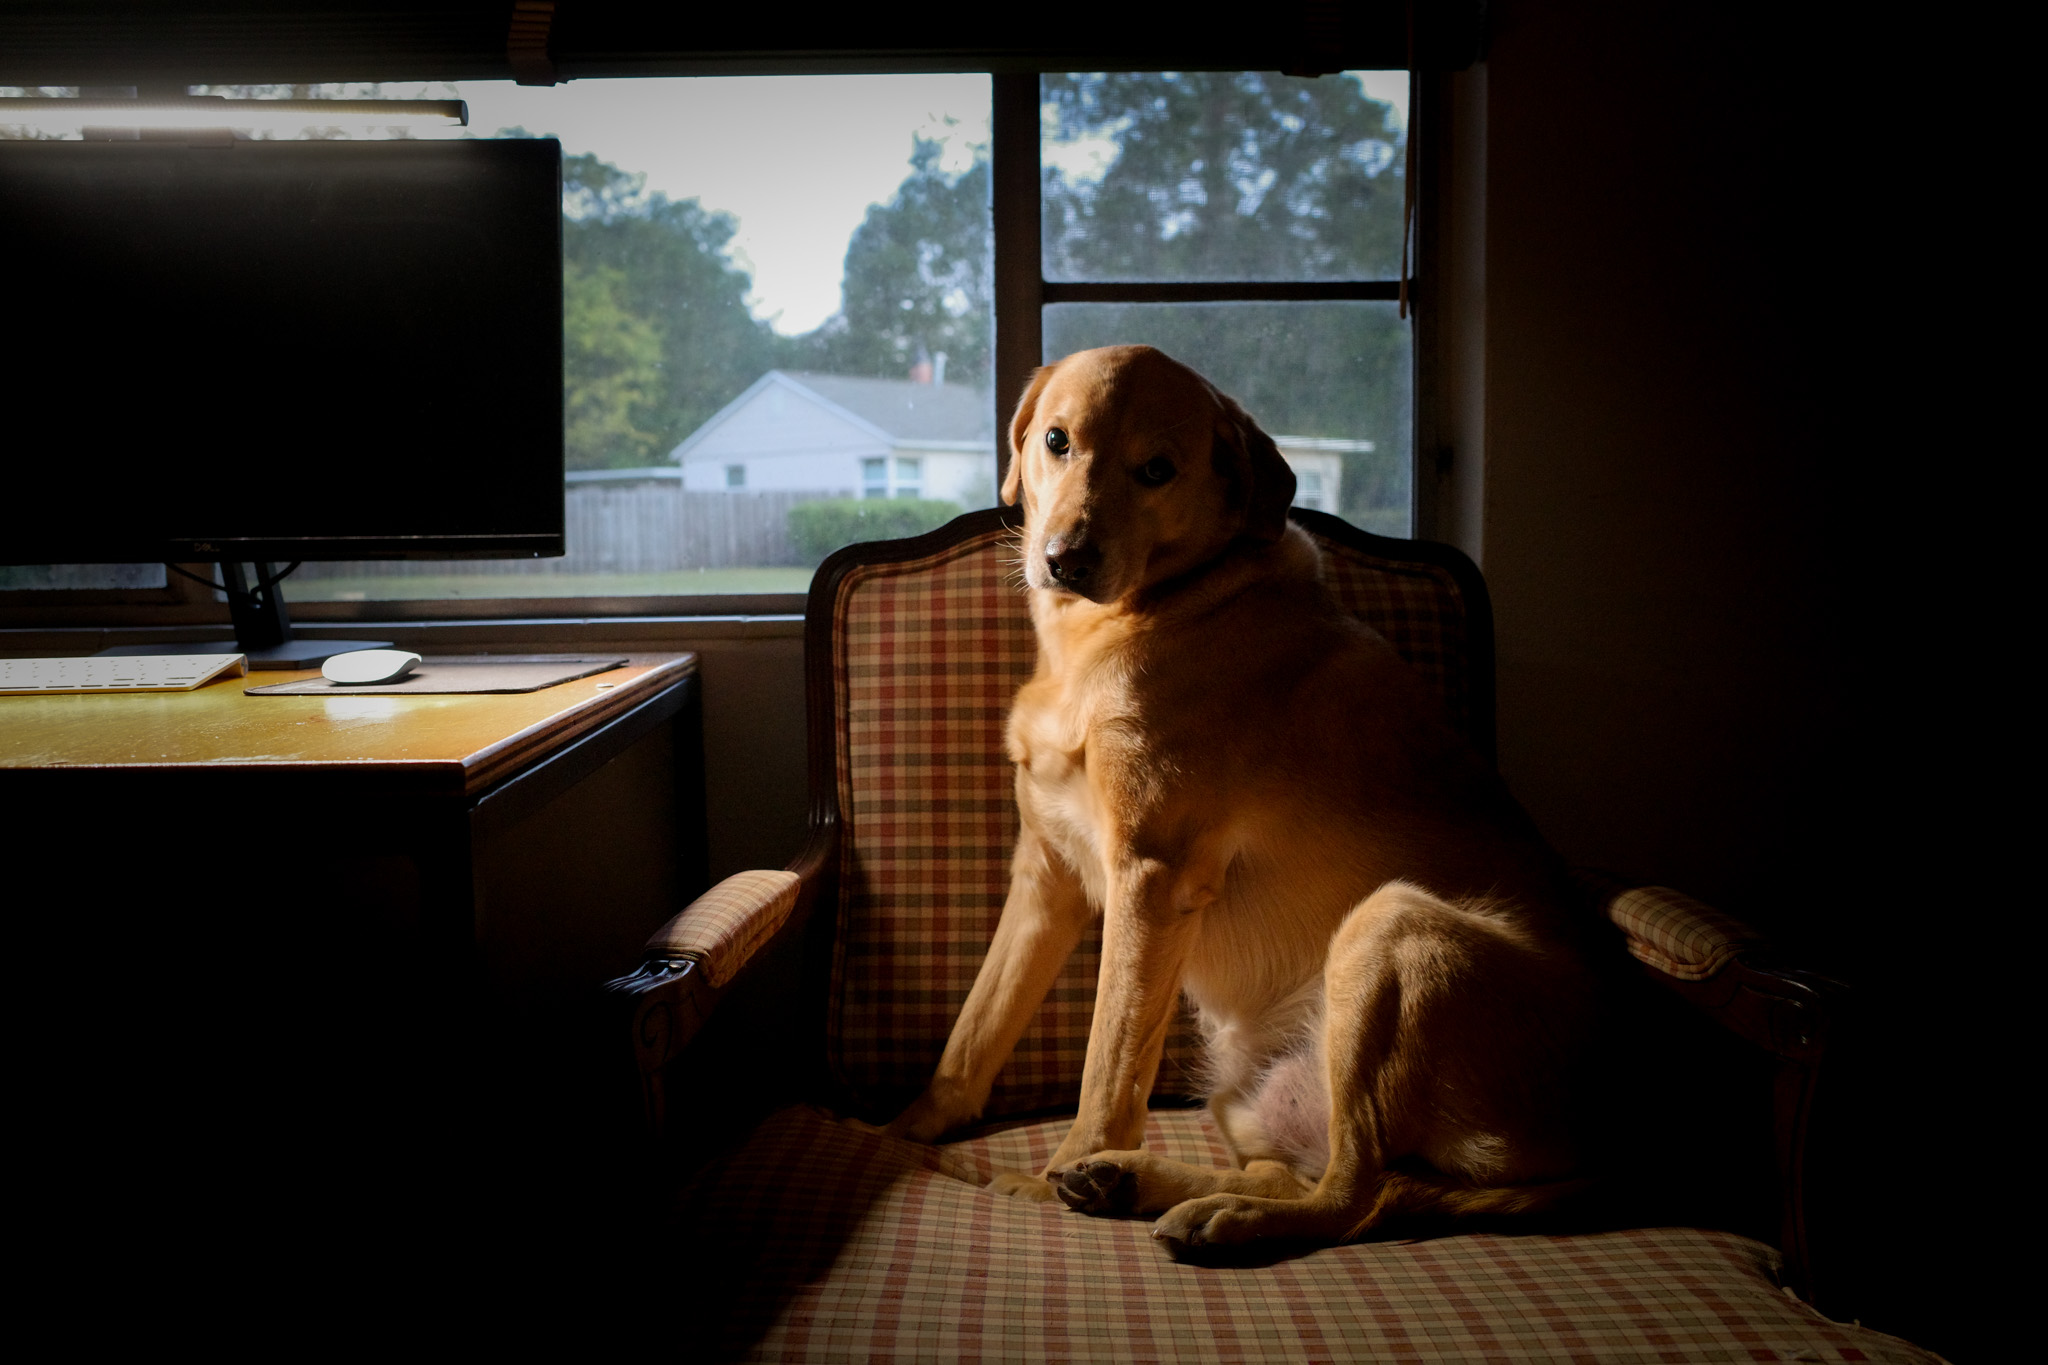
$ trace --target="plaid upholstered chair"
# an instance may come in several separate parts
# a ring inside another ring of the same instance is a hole
[[[1928,1360],[1905,1342],[1828,1321],[1787,1290],[1811,1296],[1799,1210],[1799,1148],[1825,1028],[1824,983],[1759,965],[1754,933],[1669,890],[1589,884],[1589,896],[1617,925],[1616,948],[1775,1068],[1777,1247],[1736,1231],[1680,1225],[1465,1229],[1272,1256],[1264,1264],[1219,1268],[1173,1263],[1148,1241],[1145,1222],[1096,1219],[982,1190],[994,1170],[1041,1168],[1076,1106],[1099,953],[1096,939],[1083,940],[996,1085],[982,1130],[939,1148],[898,1142],[842,1124],[837,1115],[888,1118],[928,1080],[1003,906],[1016,817],[1001,732],[1011,697],[1033,668],[1036,645],[1015,575],[1015,513],[973,513],[921,539],[849,547],[826,561],[811,589],[807,629],[813,840],[788,870],[743,873],[713,889],[654,936],[640,971],[614,984],[630,1001],[649,1114],[683,1156],[672,1246],[688,1257],[687,1314],[693,1342],[714,1354],[776,1359],[1689,1359]],[[1370,536],[1322,513],[1293,514],[1320,541],[1334,591],[1434,685],[1478,749],[1492,752],[1491,610],[1477,570],[1454,549]],[[1146,1145],[1187,1161],[1228,1164],[1199,1100],[1195,1035],[1183,1019],[1159,1073]],[[737,1141],[721,1124],[770,1112]]]

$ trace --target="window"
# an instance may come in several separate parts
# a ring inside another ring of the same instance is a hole
[[[1411,343],[1397,304],[1401,263],[1407,73],[1358,71],[1311,81],[1253,72],[1047,74],[1041,78],[1041,254],[1044,356],[1050,359],[1090,346],[1148,342],[1187,362],[1238,399],[1272,436],[1297,474],[1297,504],[1337,513],[1384,535],[1410,534]]]
[[[996,382],[994,187],[998,181],[991,78],[978,75],[580,80],[551,88],[495,83],[314,89],[322,95],[464,98],[474,136],[560,136],[565,150],[564,267],[569,553],[565,559],[307,564],[288,583],[303,618],[349,613],[337,604],[466,602],[554,597],[660,598],[800,593],[833,537],[864,523],[833,504],[878,498],[910,504],[887,520],[898,535],[995,503],[1003,399]],[[1297,474],[1297,501],[1391,535],[1410,533],[1410,341],[1397,304],[1408,78],[1388,71],[1300,79],[1257,73],[1050,73],[1036,79],[1036,137],[1004,144],[1010,157],[1039,160],[1033,362],[1109,342],[1149,341],[1193,365],[1241,400],[1275,438]],[[37,571],[11,570],[9,583],[30,587]],[[716,128],[717,137],[677,137],[679,128]]]
[[[919,458],[898,457],[895,461],[895,479],[893,491],[895,497],[914,499],[921,498],[922,462]]]

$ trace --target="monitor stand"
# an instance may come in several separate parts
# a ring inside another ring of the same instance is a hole
[[[227,595],[235,631],[235,640],[113,646],[98,652],[104,656],[172,655],[222,653],[246,654],[250,670],[290,670],[318,668],[335,655],[366,649],[391,648],[390,641],[321,639],[315,640],[294,639],[281,585],[296,563],[275,574],[269,562],[255,563],[256,581],[251,587],[239,562],[223,562],[221,590]]]

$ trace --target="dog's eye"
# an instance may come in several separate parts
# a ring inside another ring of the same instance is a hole
[[[1159,487],[1173,478],[1178,471],[1172,461],[1164,457],[1155,457],[1137,470],[1136,475],[1139,482],[1149,487]]]
[[[1045,444],[1050,451],[1057,455],[1064,455],[1069,453],[1071,447],[1067,433],[1063,429],[1054,428],[1046,430],[1045,439]]]

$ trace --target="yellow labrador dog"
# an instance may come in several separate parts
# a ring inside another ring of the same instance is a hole
[[[1319,551],[1286,517],[1295,479],[1271,440],[1240,407],[1191,370],[1150,347],[1082,351],[1039,371],[1014,416],[1005,501],[1024,501],[1023,567],[1041,656],[1008,721],[1022,827],[1000,926],[928,1088],[887,1130],[923,1142],[976,1119],[998,1073],[1093,915],[1104,916],[1102,964],[1077,1118],[1043,1174],[998,1176],[1000,1190],[1097,1214],[1160,1214],[1153,1233],[1175,1254],[1272,1237],[1346,1240],[1393,1213],[1511,1213],[1543,1208],[1580,1183],[1572,1104],[1574,1076],[1594,1029],[1591,958],[1554,859],[1492,772],[1465,745],[1392,647],[1337,606],[1319,579]],[[1199,1169],[1139,1150],[1149,1094],[1181,993],[1196,1005],[1213,1075],[1210,1108],[1237,1165]]]

